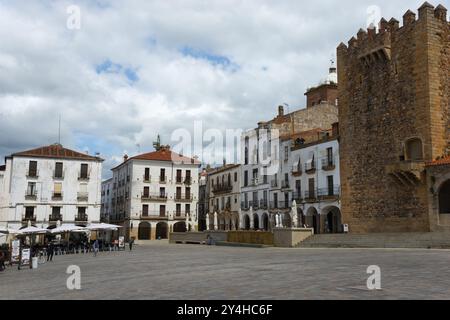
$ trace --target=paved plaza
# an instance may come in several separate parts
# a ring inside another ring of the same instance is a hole
[[[53,262],[41,265],[36,270],[11,268],[0,274],[0,299],[214,299],[450,299],[450,251],[445,250],[311,249],[243,248],[185,245],[159,245],[137,246],[135,251],[103,253],[94,258],[92,254],[56,256]],[[369,291],[366,285],[367,277],[366,270],[369,265],[378,265],[382,272],[382,291]],[[76,264],[81,268],[81,291],[69,291],[66,286],[66,267]]]

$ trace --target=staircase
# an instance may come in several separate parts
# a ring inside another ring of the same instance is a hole
[[[441,249],[450,249],[450,232],[445,233],[396,233],[374,234],[327,234],[313,235],[298,245],[297,247],[304,248],[418,248]]]

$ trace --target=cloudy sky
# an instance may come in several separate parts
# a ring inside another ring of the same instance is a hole
[[[203,121],[203,129],[254,128],[258,121],[271,119],[275,115],[277,104],[288,103],[291,111],[305,106],[304,90],[325,77],[336,48],[341,41],[346,42],[377,13],[373,6],[378,6],[383,17],[400,19],[408,8],[416,10],[424,1],[383,0],[334,1],[328,0],[307,1],[293,0],[196,0],[58,1],[44,0],[8,1],[0,0],[0,156],[56,142],[58,138],[58,116],[62,117],[61,141],[64,146],[93,154],[99,152],[105,159],[105,177],[109,168],[120,160],[124,153],[131,155],[150,150],[157,134],[161,134],[163,144],[172,144],[171,135],[175,129],[184,128],[192,132],[194,121]],[[72,5],[78,6],[81,12],[80,29],[67,28],[76,25],[67,9]],[[450,0],[440,0],[448,8]]]

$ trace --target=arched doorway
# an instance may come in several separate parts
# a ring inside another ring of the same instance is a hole
[[[150,240],[151,231],[151,227],[150,223],[146,222],[142,222],[139,224],[138,231],[138,240]]]
[[[447,180],[447,181],[443,183],[439,190],[439,213],[442,214],[450,214],[450,180]]]
[[[319,234],[320,232],[320,217],[317,211],[314,207],[310,207],[312,208],[309,208],[307,214],[306,223],[308,228],[313,228],[315,234]]]
[[[269,217],[267,213],[264,213],[262,216],[263,229],[266,231],[269,231]]]
[[[259,216],[255,213],[253,216],[254,230],[259,230]]]
[[[168,229],[167,223],[165,222],[159,222],[156,226],[156,239],[167,239],[168,237],[167,233]]]
[[[334,207],[325,208],[323,212],[326,216],[325,221],[324,231],[327,233],[340,233],[343,231],[342,228],[341,213],[339,208],[332,206]]]
[[[244,229],[246,230],[250,230],[250,219],[248,215],[246,214],[244,217]]]
[[[186,232],[186,223],[184,222],[178,222],[174,224],[173,228],[173,232],[178,233]]]

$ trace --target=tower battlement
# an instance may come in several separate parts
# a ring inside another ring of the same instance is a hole
[[[403,15],[403,24],[401,27],[399,21],[392,17],[388,22],[385,18],[381,19],[378,26],[378,30],[374,27],[366,30],[360,29],[357,34],[350,39],[347,44],[341,43],[338,48],[338,52],[345,53],[356,53],[359,59],[365,64],[370,64],[371,61],[378,60],[391,60],[392,52],[392,42],[398,37],[404,36],[407,32],[423,26],[426,28],[429,23],[441,24],[444,29],[450,27],[447,17],[447,10],[444,6],[440,4],[436,8],[426,1],[418,10],[418,17],[413,11],[409,10]]]

